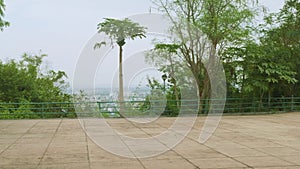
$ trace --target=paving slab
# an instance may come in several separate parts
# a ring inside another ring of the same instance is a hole
[[[230,158],[226,157],[224,158],[207,158],[193,159],[190,161],[200,168],[220,169],[227,168],[243,168],[248,166],[244,164],[239,161],[235,161],[237,160]]]
[[[66,168],[75,169],[79,168],[96,169],[102,168],[107,169],[150,169],[154,168],[173,169],[210,169],[214,168],[235,169],[295,169],[300,168],[300,113],[284,113],[284,114],[249,116],[226,116],[222,117],[217,129],[205,143],[199,143],[198,139],[205,121],[207,117],[198,117],[194,125],[191,130],[177,146],[170,148],[164,141],[156,140],[152,143],[146,142],[140,145],[136,145],[132,141],[121,140],[134,155],[139,156],[144,150],[157,152],[161,149],[168,149],[162,153],[156,156],[145,158],[127,158],[114,154],[99,146],[94,140],[89,137],[89,133],[85,133],[78,119],[72,119],[0,120],[0,169],[52,169]],[[176,120],[176,118],[166,118],[162,117],[150,123],[134,123],[124,119],[107,119],[107,124],[117,132],[127,137],[131,138],[142,139],[151,137],[155,138],[160,136],[163,132],[170,131],[169,129]],[[97,137],[99,139],[113,142],[116,137],[111,133],[102,129],[96,128],[89,128],[89,130],[101,131]],[[180,124],[178,131],[174,131],[175,135],[179,137],[182,133],[181,128],[187,127],[187,124]],[[142,146],[148,146],[148,149],[138,149]]]

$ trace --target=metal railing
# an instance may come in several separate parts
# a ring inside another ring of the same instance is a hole
[[[49,118],[55,118],[68,117],[72,118],[76,117],[74,106],[74,103],[68,102],[47,102],[31,103],[25,102],[27,103],[0,103],[0,119],[28,119]]]
[[[0,119],[27,119],[50,118],[76,118],[77,116],[86,117],[120,117],[119,113],[120,103],[113,101],[104,101],[102,102],[83,102],[79,103],[65,102],[54,102],[32,103],[0,103]],[[253,98],[227,98],[224,110],[224,114],[261,114],[281,112],[285,112],[300,111],[300,97],[274,97],[270,99],[266,98],[261,99]],[[161,104],[158,100],[156,104],[151,104],[146,101],[132,101],[124,102],[127,112],[125,112],[132,116],[149,114],[149,115],[163,112],[162,116],[176,116],[178,113],[181,106],[188,104],[188,106],[201,107],[199,114],[207,114],[211,106],[219,106],[217,105],[212,105],[212,99],[202,100],[202,105],[198,105],[198,102],[194,100],[188,101],[184,101],[184,105],[182,100],[178,105],[176,101],[169,100]],[[161,112],[154,112],[159,111]]]
[[[236,113],[264,113],[268,112],[270,113],[281,112],[285,112],[300,111],[300,97],[274,97],[272,98],[265,98],[261,99],[255,98],[228,98],[226,99],[226,103],[224,111],[224,113],[229,113],[233,114]]]

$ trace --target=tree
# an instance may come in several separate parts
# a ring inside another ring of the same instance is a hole
[[[282,65],[295,72],[296,75],[294,76],[299,82],[300,78],[300,72],[299,68],[300,64],[300,18],[300,4],[299,0],[287,0],[284,5],[280,12],[271,14],[265,18],[266,24],[264,25],[266,28],[262,30],[264,36],[261,38],[261,42],[264,46],[269,47],[269,52],[273,55],[275,60]],[[275,93],[278,95],[289,95],[300,94],[300,86],[296,83],[291,83],[292,85],[280,82],[276,87],[279,92]]]
[[[155,109],[160,109],[163,105],[163,111],[162,115],[165,116],[177,116],[179,112],[180,108],[180,103],[178,102],[181,98],[180,97],[180,89],[176,87],[175,83],[177,82],[172,81],[173,77],[168,77],[168,80],[167,87],[158,82],[155,78],[150,79],[150,78],[147,79],[148,83],[147,87],[148,86],[151,90],[149,95],[147,95],[145,100],[139,107],[141,111],[146,111],[150,109],[152,104],[153,107],[159,107]],[[160,97],[162,96],[166,96],[166,102],[164,102]],[[157,111],[154,111],[154,113],[160,114],[161,110]],[[150,99],[151,100],[153,101],[151,103]]]
[[[4,18],[1,17],[4,17],[5,5],[3,0],[0,0],[0,29],[2,32],[4,27],[8,27],[9,26],[9,22],[8,22],[2,19]]]
[[[252,38],[247,40],[243,40],[238,46],[228,46],[223,54],[223,61],[225,68],[228,85],[230,88],[229,95],[232,97],[237,97],[241,98],[246,97],[255,98],[259,98],[260,108],[267,104],[269,109],[271,106],[271,97],[291,97],[300,93],[298,82],[300,80],[299,71],[300,54],[299,46],[300,39],[299,14],[300,4],[298,0],[287,0],[279,13],[274,13],[270,14],[265,18],[265,22],[258,27],[256,38]]]
[[[67,77],[64,71],[60,71],[48,70],[42,69],[43,59],[47,56],[43,54],[35,55],[24,54],[20,61],[13,60],[9,60],[5,62],[0,61],[0,102],[6,102],[0,105],[4,108],[0,112],[0,118],[35,118],[48,117],[60,117],[63,110],[61,102],[70,102],[71,98],[70,94],[66,93],[66,88],[67,84],[65,81]],[[56,114],[43,114],[44,109],[51,112],[60,112]],[[50,107],[45,104],[39,104],[42,102],[51,103]],[[65,114],[69,116],[75,114]]]
[[[178,45],[170,44],[156,44],[154,49],[149,52],[148,52],[146,57],[148,62],[156,63],[154,64],[161,69],[158,70],[162,72],[166,75],[166,80],[168,80],[169,84],[172,84],[172,86],[174,93],[174,97],[173,102],[174,100],[176,104],[179,109],[180,102],[179,95],[180,95],[179,90],[179,85],[178,81],[182,80],[183,81],[187,79],[178,79],[181,77],[185,77],[186,70],[184,70],[185,66],[181,65],[182,61],[180,58],[176,57],[177,51],[179,47]],[[177,75],[175,78],[175,71]],[[156,57],[159,56],[161,57]],[[179,74],[180,71],[180,76]]]
[[[283,61],[284,59],[280,53],[271,43],[265,43],[265,41],[257,43],[250,41],[245,42],[244,46],[237,48],[228,48],[224,54],[225,69],[227,72],[227,80],[232,88],[232,93],[234,89],[238,89],[235,96],[242,97],[244,96],[259,97],[261,103],[263,98],[267,92],[268,98],[268,102],[270,103],[271,96],[274,89],[279,90],[278,84],[288,84],[286,85],[294,84],[298,81],[295,78],[296,72],[292,70],[289,66],[285,65]]]
[[[138,37],[139,38],[144,38],[146,33],[145,30],[146,28],[141,26],[137,23],[133,22],[127,18],[123,20],[114,19],[110,18],[105,18],[105,21],[98,24],[97,31],[98,29],[98,33],[105,33],[111,40],[111,41],[112,46],[115,41],[119,47],[119,95],[118,97],[120,105],[120,113],[122,117],[122,115],[124,108],[124,101],[123,80],[123,64],[122,66],[123,58],[123,47],[126,43],[126,39],[131,39],[133,40]],[[101,47],[101,45],[105,45],[107,43],[105,42],[102,42],[95,44],[95,48]]]
[[[66,85],[65,78],[67,78],[65,72],[61,71],[47,70],[42,70],[47,72],[42,74],[41,64],[43,59],[47,55],[32,55],[24,54],[21,61],[10,60],[6,63],[0,62],[0,101],[3,102],[65,102],[70,100],[70,95],[66,94],[64,86]]]
[[[173,24],[171,31],[178,38],[172,41],[179,46],[178,49],[178,56],[183,58],[183,59],[187,64],[197,82],[198,89],[198,93],[200,100],[200,105],[203,105],[201,101],[210,97],[211,93],[210,86],[209,74],[213,72],[221,54],[222,54],[224,47],[236,44],[249,36],[251,31],[248,26],[255,15],[255,10],[250,9],[249,2],[250,2],[255,6],[257,2],[253,0],[226,0],[222,1],[218,0],[154,0],[154,2],[170,18]]]

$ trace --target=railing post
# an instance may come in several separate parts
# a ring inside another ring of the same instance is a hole
[[[102,117],[101,108],[101,102],[97,102],[99,110],[100,117],[101,115]]]
[[[44,118],[44,103],[42,103],[42,113],[41,111],[42,115],[43,120]]]
[[[270,112],[271,106],[271,102],[272,98],[270,96],[268,99],[268,112]]]
[[[291,105],[291,111],[294,111],[294,96],[292,94]]]
[[[285,100],[283,95],[281,98],[282,110],[285,111],[286,111]]]

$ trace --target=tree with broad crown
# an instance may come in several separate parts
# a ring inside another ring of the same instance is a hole
[[[119,95],[118,97],[120,105],[120,113],[121,117],[123,117],[124,105],[124,100],[123,81],[123,64],[122,66],[123,58],[123,47],[126,43],[126,39],[130,39],[134,40],[136,38],[141,38],[141,39],[146,37],[146,28],[134,22],[127,18],[121,20],[109,18],[103,18],[106,20],[103,22],[99,23],[97,29],[99,34],[100,33],[105,33],[110,38],[112,47],[114,42],[119,46]],[[103,45],[106,45],[106,42],[100,42],[95,44],[94,48],[100,48],[102,44]]]
[[[215,96],[212,95],[210,77],[219,78],[216,74],[209,76],[209,73],[215,73],[217,69],[216,66],[221,58],[223,50],[228,46],[237,45],[242,41],[249,38],[252,32],[252,21],[260,7],[258,5],[258,0],[152,0],[155,5],[164,13],[165,13],[172,23],[171,32],[176,38],[175,40],[171,39],[175,45],[177,45],[178,56],[182,58],[192,72],[197,84],[198,90],[198,96],[200,99],[200,105],[204,105],[203,101]],[[225,87],[223,81],[218,81],[217,86],[221,88]],[[165,50],[170,50],[170,46],[164,46]],[[202,113],[201,106],[200,107],[199,113]]]

